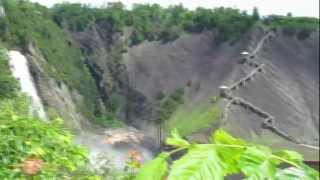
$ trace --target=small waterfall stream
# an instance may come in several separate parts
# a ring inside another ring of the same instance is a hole
[[[27,94],[31,99],[31,113],[36,116],[45,120],[47,120],[47,117],[41,100],[39,96],[38,95],[37,90],[30,72],[27,60],[23,54],[22,54],[18,51],[9,51],[8,56],[9,54],[9,60],[10,68],[14,77],[18,80],[21,88],[21,91]]]

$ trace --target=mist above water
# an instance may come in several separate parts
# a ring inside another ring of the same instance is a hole
[[[76,137],[77,143],[81,144],[85,146],[89,149],[90,155],[89,154],[90,161],[94,168],[98,168],[103,165],[104,162],[107,158],[110,163],[108,163],[118,169],[122,169],[126,166],[126,162],[128,161],[130,151],[137,151],[141,153],[144,162],[152,159],[153,153],[148,149],[142,145],[138,143],[132,142],[124,142],[116,144],[109,144],[107,141],[107,135],[104,133],[99,134],[97,133],[92,133],[83,131]]]

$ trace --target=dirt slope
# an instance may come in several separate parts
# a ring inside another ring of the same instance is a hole
[[[148,42],[130,49],[127,64],[130,81],[134,88],[146,95],[151,101],[159,91],[172,91],[176,88],[184,87],[187,91],[188,106],[197,106],[198,102],[202,103],[218,93],[218,87],[223,84],[227,85],[250,72],[250,67],[238,64],[239,54],[242,50],[253,50],[259,39],[263,36],[263,32],[258,31],[249,35],[248,40],[241,40],[233,46],[225,45],[219,47],[213,46],[213,36],[206,34],[186,36],[173,43],[164,45],[154,42]],[[277,32],[274,39],[263,45],[258,53],[258,61],[267,64],[264,73],[257,76],[253,82],[248,83],[245,88],[237,90],[235,94],[245,99],[273,115],[277,126],[286,133],[308,144],[317,145],[319,138],[318,128],[319,122],[318,102],[319,93],[318,89],[319,83],[319,54],[318,45],[319,33],[315,33],[307,39],[303,40],[285,36]],[[234,134],[249,139],[259,141],[263,140],[267,144],[272,144],[279,147],[292,147],[306,154],[310,154],[309,150],[297,146],[261,127],[263,119],[247,111],[233,106],[231,115],[225,127]],[[185,87],[188,81],[201,84],[196,90],[191,87]]]
[[[208,97],[217,96],[219,93],[218,88],[229,76],[238,65],[238,55],[248,44],[247,40],[239,42],[232,46],[228,42],[219,46],[214,44],[214,35],[208,32],[200,34],[186,35],[174,42],[163,44],[159,42],[147,42],[129,49],[127,56],[126,64],[128,72],[129,79],[132,86],[147,97],[149,101],[153,102],[158,93],[162,92],[168,94],[179,88],[184,88],[185,92],[185,97],[187,100],[184,106],[195,106],[209,101]]]

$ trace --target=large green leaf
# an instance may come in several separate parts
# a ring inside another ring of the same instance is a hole
[[[166,161],[169,156],[169,154],[167,153],[162,153],[158,155],[158,157],[151,161],[145,164],[139,172],[137,176],[136,175],[135,180],[162,180],[163,178],[167,173],[168,169],[168,165],[167,161]]]
[[[232,137],[231,135],[226,132],[222,130],[218,130],[216,131],[215,131],[212,137],[212,143],[220,144],[237,145],[244,145],[247,143],[244,140]]]
[[[254,179],[258,180],[265,179],[273,179],[275,176],[277,169],[277,165],[281,162],[279,161],[274,159],[272,154],[270,150],[267,148],[259,146],[249,146],[241,156],[239,160],[238,166],[248,179]]]
[[[213,135],[213,139],[211,140],[217,144],[217,145],[216,149],[219,156],[226,164],[227,165],[226,169],[226,173],[229,174],[235,174],[240,172],[240,170],[238,166],[236,166],[240,158],[246,147],[245,144],[247,144],[243,140],[232,137],[231,135],[226,132],[222,130],[217,130]]]
[[[319,180],[319,176],[315,174],[311,175],[310,175],[304,171],[305,170],[294,167],[289,167],[291,168],[282,169],[277,172],[275,179],[278,180]]]
[[[216,151],[215,146],[211,145],[195,145],[189,148],[188,153],[178,160],[173,163],[170,174],[168,179],[171,180],[222,180],[225,174],[225,164],[220,158]]]
[[[178,129],[174,129],[171,133],[171,137],[167,138],[166,143],[166,144],[171,145],[177,147],[187,147],[191,144],[190,143],[182,138],[179,134],[177,130]]]
[[[300,168],[304,171],[308,178],[315,180],[319,180],[319,171],[317,171],[305,164],[301,163],[299,166],[299,168]]]
[[[294,151],[287,150],[283,150],[275,153],[274,154],[288,161],[290,161],[294,163],[299,164],[303,162],[303,158],[302,155]]]
[[[303,159],[302,155],[296,152],[287,150],[283,150],[274,154],[290,163],[291,165],[295,165],[297,167],[292,167],[284,169],[278,171],[276,175],[276,178],[280,180],[281,179],[295,179],[314,180],[318,180],[319,178],[319,172],[315,170],[303,163]]]

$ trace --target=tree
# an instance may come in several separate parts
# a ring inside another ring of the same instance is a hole
[[[133,46],[138,44],[142,42],[143,41],[143,37],[142,36],[139,32],[135,31],[133,31],[131,35],[131,39],[130,46]]]
[[[15,96],[19,87],[17,82],[13,76],[12,77],[11,72],[9,66],[9,57],[7,56],[7,52],[5,49],[1,49],[0,47],[0,70],[1,68],[0,75],[0,100],[6,98],[10,98]]]
[[[258,21],[260,18],[259,12],[257,7],[254,7],[253,10],[253,15],[252,15],[254,20]]]

